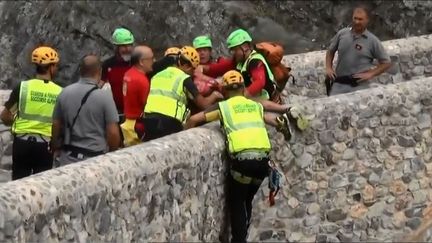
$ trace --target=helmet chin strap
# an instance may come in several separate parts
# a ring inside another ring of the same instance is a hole
[[[241,45],[240,48],[242,51],[242,53],[244,61],[246,60],[246,52],[250,50],[248,49],[244,49]]]
[[[49,76],[51,82],[53,78],[52,65],[49,67],[49,72],[50,78]]]

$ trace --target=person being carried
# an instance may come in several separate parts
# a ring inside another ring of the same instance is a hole
[[[181,49],[176,66],[169,67],[158,73],[151,79],[150,86],[150,91],[144,111],[144,115],[140,122],[136,122],[135,130],[139,136],[143,141],[147,141],[165,136],[174,133],[184,130],[182,124],[188,118],[188,100],[195,103],[200,109],[204,109],[214,103],[219,99],[223,98],[220,93],[214,92],[206,98],[200,95],[190,75],[193,75],[195,69],[199,64],[199,56],[197,52],[193,47],[186,46]]]
[[[110,92],[100,89],[97,85],[101,78],[102,66],[99,57],[95,55],[87,55],[80,61],[80,80],[76,83],[67,86],[60,94],[54,109],[52,133],[52,147],[55,152],[57,165],[61,166],[73,163],[111,151],[118,149],[120,145],[120,135],[118,123],[119,119],[113,98]]]
[[[202,66],[203,73],[209,76],[214,77],[222,76],[226,72],[230,70],[235,69],[241,73],[245,80],[245,97],[262,97],[266,99],[270,99],[275,94],[276,88],[273,74],[268,64],[263,55],[257,52],[252,44],[252,38],[247,31],[241,29],[237,29],[228,36],[226,43],[233,57],[230,62],[214,63]]]
[[[185,128],[188,129],[203,123],[219,120],[225,134],[228,157],[230,164],[230,172],[228,180],[228,203],[231,222],[231,226],[232,242],[246,242],[248,228],[251,221],[252,207],[252,201],[260,186],[263,180],[268,174],[270,169],[269,162],[269,153],[271,149],[271,145],[265,123],[286,131],[287,119],[284,115],[280,116],[264,112],[263,105],[253,100],[244,97],[244,91],[245,87],[243,77],[238,71],[233,70],[223,74],[223,90],[229,98],[214,105],[202,112],[196,114],[190,117],[185,124]],[[281,110],[285,110],[284,106]]]
[[[133,66],[125,73],[123,83],[124,110],[125,120],[120,126],[121,128],[124,140],[124,146],[129,146],[137,144],[142,141],[138,137],[134,129],[136,121],[141,115],[146,103],[150,88],[150,83],[146,74],[152,71],[152,67],[154,60],[153,50],[147,46],[141,45],[143,46],[136,46],[133,51],[132,54],[131,62]]]
[[[133,48],[134,41],[134,37],[130,30],[123,28],[118,28],[113,31],[112,37],[112,44],[115,45],[115,55],[109,58],[103,62],[102,67],[102,81],[110,83],[112,95],[119,115],[120,123],[124,121],[123,108],[123,101],[122,86],[124,74],[127,72],[132,65],[130,61]]]
[[[197,51],[200,57],[200,65],[206,65],[212,63],[216,63],[220,61],[224,61],[223,58],[214,59],[212,56],[212,42],[209,36],[205,35],[197,36],[193,41],[193,46]],[[194,82],[200,94],[204,96],[208,96],[210,94],[214,91],[220,91],[220,85],[216,79],[216,78],[208,76],[204,74],[202,69],[199,65],[195,70],[193,77]],[[199,108],[192,103],[190,107],[191,113],[192,115],[197,113],[201,111]]]
[[[333,95],[356,91],[357,90],[369,88],[369,80],[383,73],[391,67],[391,61],[385,49],[379,39],[373,34],[366,29],[369,22],[369,12],[365,6],[354,7],[352,18],[352,24],[351,28],[345,28],[339,31],[332,39],[329,47],[326,53],[326,76],[325,83],[328,96]],[[333,68],[333,61],[336,52],[338,52],[338,59],[335,71]],[[374,67],[373,60],[378,59],[379,64]]]
[[[16,180],[40,172],[51,169],[53,165],[53,157],[50,145],[52,121],[52,115],[57,98],[62,89],[61,87],[52,81],[58,70],[59,56],[55,50],[46,46],[42,46],[37,48],[32,52],[31,61],[36,67],[36,75],[34,79],[20,82],[12,91],[8,100],[5,104],[5,107],[1,113],[1,119],[6,126],[12,125],[12,134],[14,135],[12,153],[12,180]]]

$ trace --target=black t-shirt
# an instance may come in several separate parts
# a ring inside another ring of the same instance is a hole
[[[183,86],[185,91],[188,98],[189,99],[193,100],[199,93],[198,89],[193,81],[191,77],[188,77],[188,78],[184,80]]]
[[[176,57],[172,56],[166,56],[161,59],[153,63],[152,68],[153,69],[152,72],[148,73],[147,75],[150,80],[154,75],[170,66],[173,66],[176,62]]]
[[[4,105],[6,109],[10,110],[15,104],[18,104],[19,100],[19,96],[21,84],[21,81],[19,84],[15,86],[15,87],[12,91],[9,98],[5,103]]]
[[[19,82],[13,89],[8,100],[4,103],[5,108],[9,110],[16,104],[18,105],[19,101],[20,92],[21,84],[23,82]],[[42,80],[46,83],[50,82],[47,80],[46,80]]]

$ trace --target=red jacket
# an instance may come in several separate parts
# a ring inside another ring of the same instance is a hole
[[[131,67],[131,63],[124,61],[121,57],[117,56],[113,56],[103,62],[102,67],[102,80],[110,83],[113,96],[117,109],[119,114],[123,114],[123,95],[122,91],[123,77],[127,70]]]
[[[256,59],[255,59],[250,63],[255,65],[251,65],[247,68],[248,74],[251,78],[250,84],[246,84],[247,90],[250,95],[254,96],[260,94],[266,83],[266,68],[263,62]],[[208,66],[209,68],[207,72],[204,73],[207,75],[213,77],[223,76],[227,71],[234,70],[236,69],[236,65],[233,59],[224,59],[218,62],[209,64]]]

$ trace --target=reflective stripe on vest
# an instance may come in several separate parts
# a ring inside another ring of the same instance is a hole
[[[222,118],[222,124],[226,134],[228,146],[228,150],[232,155],[246,150],[258,150],[266,152],[270,150],[271,146],[270,142],[263,118],[263,109],[262,105],[258,103],[241,96],[236,96],[225,101],[218,103]]]
[[[242,74],[247,71],[247,68],[249,64],[253,59],[257,59],[263,62],[266,68],[267,74],[269,78],[273,85],[276,85],[276,83],[274,79],[274,76],[268,64],[263,55],[253,50],[246,60],[246,61],[237,65],[237,70],[239,70]],[[257,97],[261,97],[265,99],[270,99],[270,95],[264,88],[259,96]]]
[[[12,127],[12,132],[17,134],[32,133],[40,134],[51,138],[52,116],[57,99],[62,89],[61,87],[51,81],[47,83],[42,80],[37,79],[33,79],[28,81],[23,81],[20,86],[19,101],[17,117]]]
[[[186,117],[187,110],[186,106],[187,98],[183,86],[184,81],[190,76],[179,69],[174,67],[169,67],[158,73],[151,79],[150,86],[150,91],[144,111],[146,113],[159,113],[176,119],[183,122]]]

